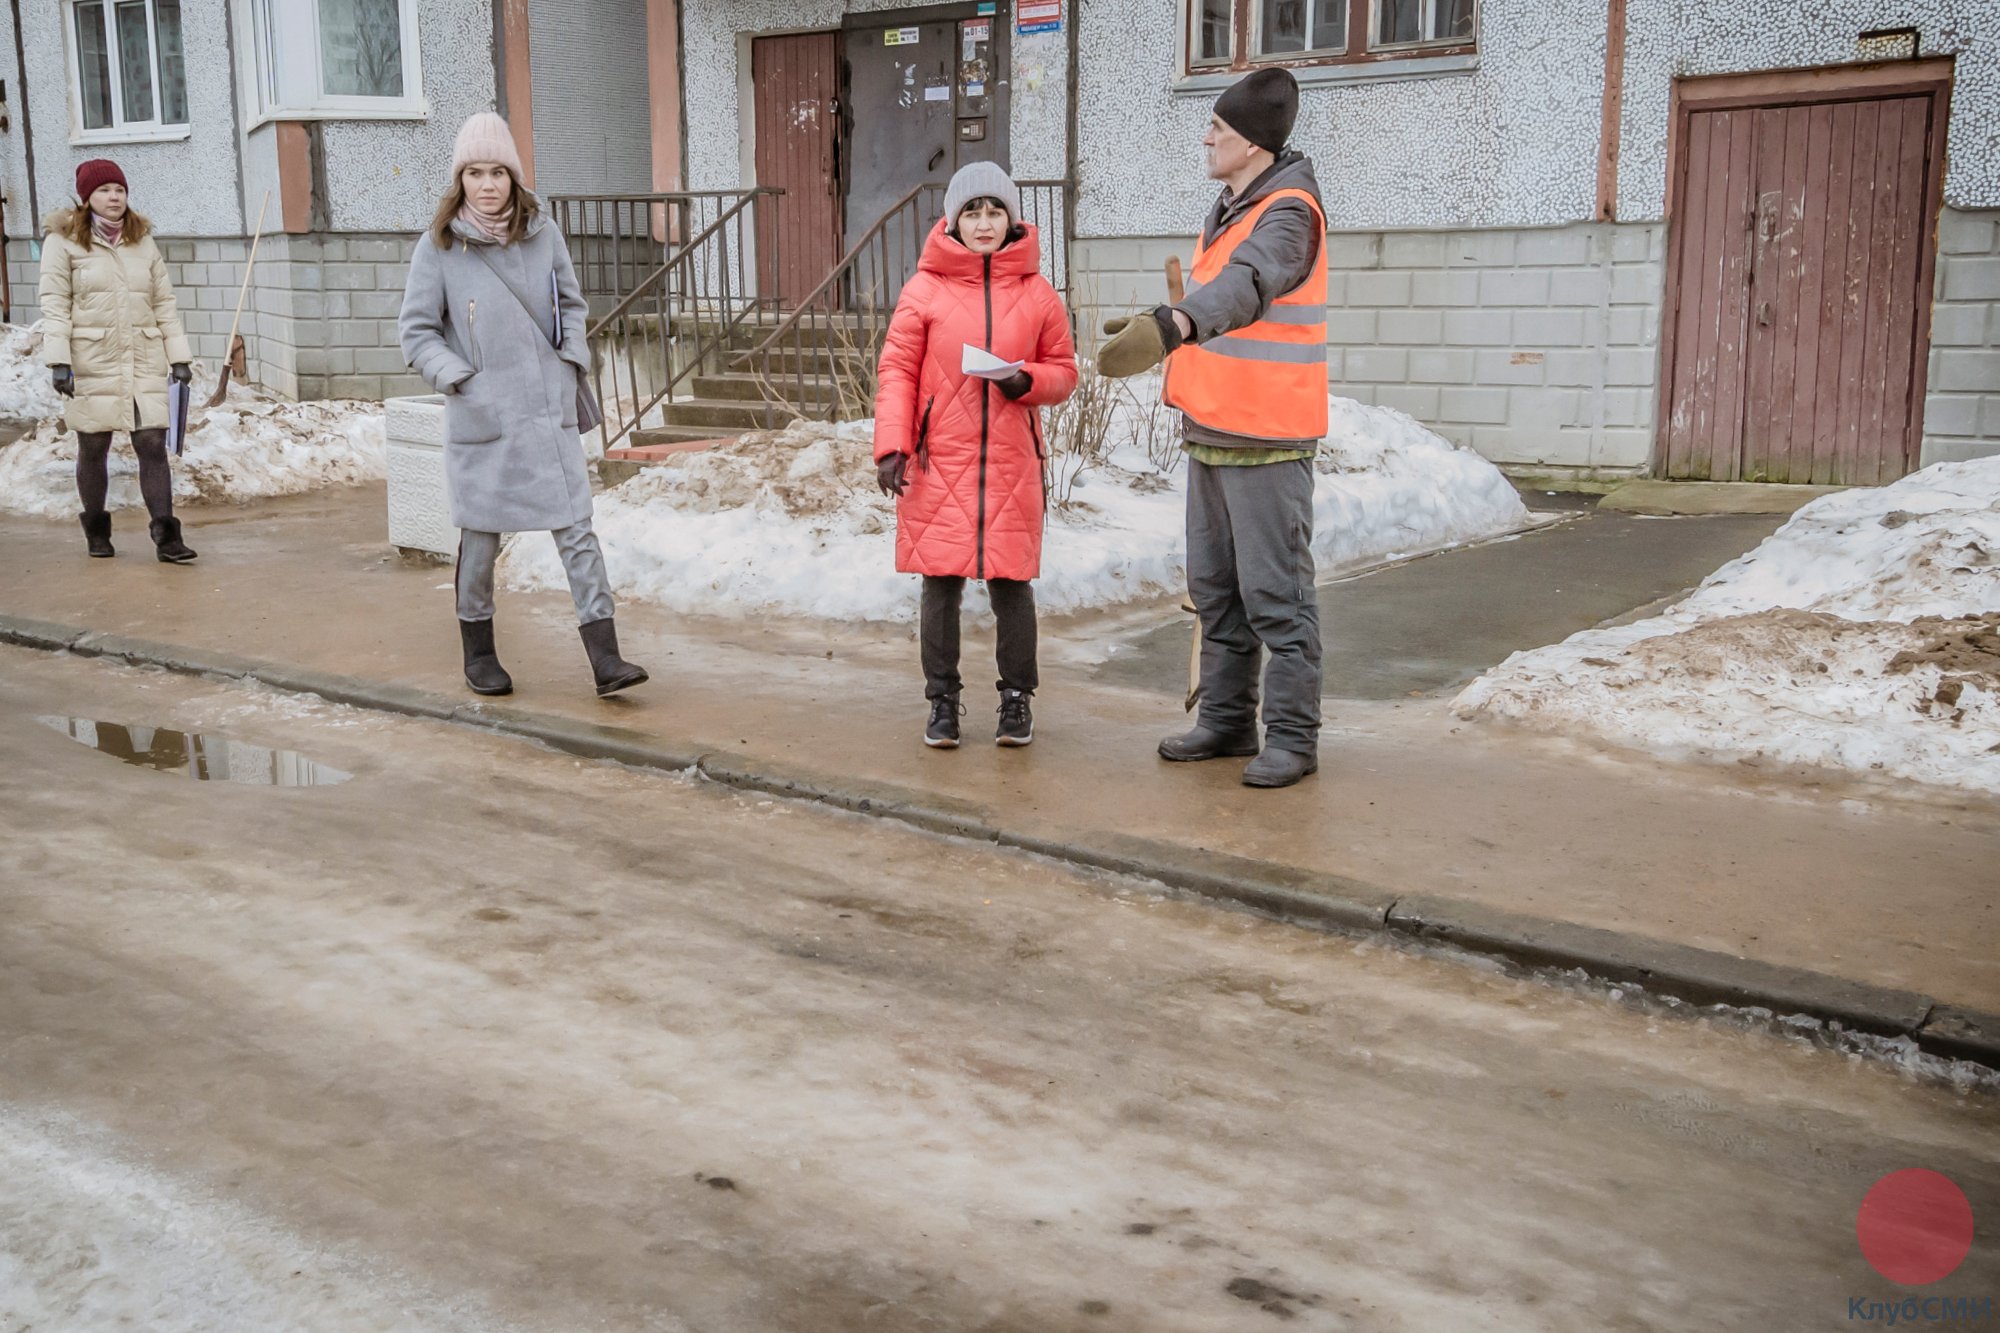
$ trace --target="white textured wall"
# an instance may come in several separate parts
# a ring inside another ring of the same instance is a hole
[[[1627,74],[1623,102],[1618,216],[1625,220],[1653,220],[1664,216],[1670,84],[1675,76],[1718,74],[1842,63],[1854,60],[1857,33],[1875,28],[1917,27],[1921,34],[1921,54],[1957,56],[1948,139],[1946,202],[1960,208],[2000,207],[2000,0],[1821,0],[1809,5],[1787,0],[1628,0]]]
[[[1604,0],[1484,0],[1477,72],[1305,88],[1294,141],[1315,163],[1333,229],[1546,225],[1590,217],[1594,207],[1605,34]],[[1176,33],[1168,0],[1082,4],[1081,236],[1153,235],[1193,229],[1217,191],[1205,176],[1200,139],[1212,110],[1214,95],[1178,97],[1170,92],[1177,75]]]
[[[177,236],[240,235],[244,229],[240,208],[225,0],[183,0],[183,34],[191,130],[190,138],[164,143],[70,144],[72,115],[61,7],[51,0],[21,6],[34,135],[40,209],[45,213],[74,200],[74,168],[85,159],[104,157],[118,162],[129,180],[134,207],[151,219],[163,234]],[[0,55],[11,89],[16,79],[11,43]]]
[[[23,131],[18,70],[14,58],[14,31],[10,6],[0,5],[0,72],[0,77],[5,79],[8,97],[6,108],[11,120],[11,128],[0,136],[0,194],[5,204],[5,235],[10,238],[34,235],[38,220],[30,216],[26,166],[26,137]]]
[[[333,228],[340,231],[418,231],[429,222],[449,175],[452,147],[459,127],[472,112],[495,109],[494,0],[418,0],[424,94],[431,110],[427,121],[327,121],[323,127]]]
[[[745,164],[751,156],[741,148],[749,129],[747,109],[740,106],[739,87],[748,87],[749,71],[737,67],[749,50],[741,36],[838,28],[844,13],[909,7],[900,0],[683,0],[689,188],[724,189],[748,183]],[[1067,34],[1012,35],[1010,153],[1012,173],[1021,178],[1058,178],[1064,173],[1067,93]]]

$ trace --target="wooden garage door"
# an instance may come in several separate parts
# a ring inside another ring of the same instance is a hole
[[[1669,276],[1668,355],[1658,472],[1672,478],[1870,485],[1893,480],[1916,467],[1921,428],[1923,356],[1927,343],[1940,99],[1926,92],[1777,105],[1688,108],[1682,127]]]

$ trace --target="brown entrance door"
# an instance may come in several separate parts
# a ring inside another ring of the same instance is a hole
[[[784,189],[784,196],[760,204],[757,235],[760,293],[776,293],[782,306],[792,308],[809,295],[840,258],[842,232],[838,150],[839,33],[830,31],[753,39],[752,50],[756,178],[759,184]]]
[[[1680,90],[1663,357],[1662,413],[1655,472],[1668,478],[1874,485],[1898,478],[1917,466],[1945,111],[1944,84],[1896,70],[1826,71],[1690,82]]]

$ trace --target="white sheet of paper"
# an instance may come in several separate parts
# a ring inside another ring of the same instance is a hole
[[[971,344],[964,344],[962,351],[962,372],[968,375],[990,380],[1005,380],[1023,367],[1024,362],[1003,360],[984,349]]]

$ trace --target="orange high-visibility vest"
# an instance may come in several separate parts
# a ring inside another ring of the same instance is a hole
[[[1306,190],[1282,189],[1270,195],[1204,245],[1198,238],[1189,293],[1214,280],[1269,207],[1286,198],[1300,199],[1309,205],[1322,238],[1310,274],[1294,289],[1277,297],[1260,320],[1200,344],[1186,343],[1168,357],[1163,400],[1197,424],[1212,431],[1277,442],[1321,439],[1328,429],[1325,221],[1319,202]]]

